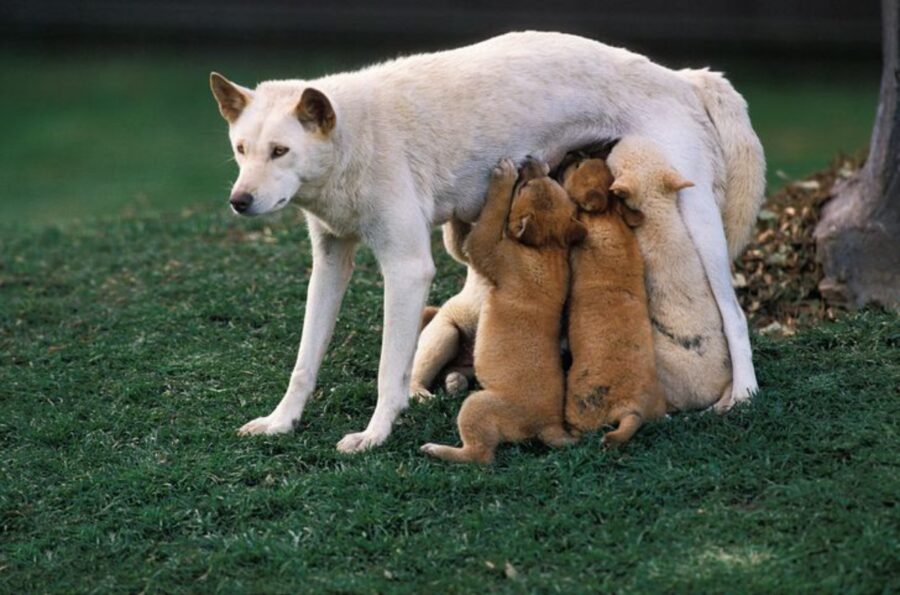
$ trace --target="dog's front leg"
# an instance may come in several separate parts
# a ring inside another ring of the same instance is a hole
[[[430,249],[430,225],[421,217],[412,217],[407,210],[406,216],[382,219],[377,232],[367,239],[380,263],[384,279],[384,320],[381,355],[378,376],[378,397],[375,411],[365,431],[346,435],[337,445],[339,451],[349,453],[359,452],[383,443],[389,435],[394,421],[401,411],[408,406],[410,373],[422,313],[435,270]]]
[[[290,431],[301,416],[305,405],[314,390],[318,371],[330,340],[343,296],[352,273],[354,256],[357,244],[356,240],[338,238],[328,233],[313,216],[307,216],[313,255],[313,266],[308,291],[300,347],[287,391],[278,405],[269,415],[252,420],[239,429],[241,435],[284,433]]]

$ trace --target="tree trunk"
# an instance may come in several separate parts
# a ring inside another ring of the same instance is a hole
[[[852,307],[861,307],[871,304],[900,308],[900,108],[900,22],[898,18],[898,0],[882,0],[883,44],[883,68],[879,103],[868,157],[864,167],[855,177],[836,185],[834,198],[826,204],[815,232],[817,243],[817,257],[823,266],[824,277],[819,286],[824,296],[833,303],[842,303]]]

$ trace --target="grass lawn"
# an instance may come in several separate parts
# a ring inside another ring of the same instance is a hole
[[[214,68],[246,86],[270,78],[311,77],[355,67],[392,56],[388,50],[362,49],[322,52],[273,50],[237,51],[190,50],[176,51],[124,49],[107,50],[0,50],[0,84],[15,91],[0,95],[0,109],[4,115],[4,142],[0,152],[0,222],[27,224],[153,212],[177,212],[182,208],[204,205],[222,208],[236,173],[227,140],[226,125],[219,115],[208,87],[208,72]],[[779,170],[789,177],[801,177],[828,164],[839,151],[854,153],[868,146],[877,98],[879,74],[877,64],[773,61],[762,63],[714,55],[703,59],[658,59],[673,66],[708,65],[726,72],[750,103],[752,119],[767,151],[770,186],[780,186]]]
[[[552,452],[534,445],[503,447],[493,468],[451,466],[427,459],[416,451],[425,440],[454,441],[457,400],[445,397],[409,409],[384,447],[360,456],[340,456],[333,447],[344,433],[363,428],[374,406],[382,287],[371,253],[362,252],[324,369],[300,430],[288,436],[238,439],[233,430],[249,419],[269,411],[285,388],[297,343],[311,254],[297,210],[248,223],[217,210],[29,230],[4,229],[0,242],[0,592],[300,592],[317,589],[346,592],[500,591],[523,592],[804,592],[887,593],[900,589],[900,427],[900,320],[894,315],[865,312],[782,341],[753,337],[763,393],[749,406],[722,418],[705,414],[682,415],[647,426],[623,452],[604,452],[595,436],[570,449]],[[445,299],[458,288],[462,272],[438,249],[440,269],[432,300]]]
[[[457,441],[454,419],[460,401],[446,396],[406,411],[386,445],[362,456],[341,456],[333,446],[347,432],[363,429],[374,407],[381,320],[382,283],[371,254],[363,249],[314,398],[297,433],[275,438],[237,438],[235,428],[272,408],[284,391],[296,351],[311,260],[302,219],[295,208],[253,222],[230,217],[223,206],[235,170],[206,78],[213,67],[243,83],[279,76],[313,76],[376,59],[364,51],[337,55],[134,51],[45,53],[5,49],[0,54],[5,143],[0,151],[0,558],[0,592],[277,592],[330,591],[793,592],[887,593],[900,590],[900,318],[870,311],[782,340],[753,337],[762,392],[752,405],[722,418],[704,414],[683,415],[645,427],[623,452],[603,451],[596,436],[562,452],[530,445],[503,447],[493,468],[448,466],[418,454],[423,441]],[[768,151],[772,184],[778,169],[796,177],[867,144],[877,91],[877,72],[823,69],[787,76],[778,67],[712,63],[727,70],[750,101],[753,119]],[[439,270],[431,301],[436,304],[457,291],[463,274],[435,242]]]

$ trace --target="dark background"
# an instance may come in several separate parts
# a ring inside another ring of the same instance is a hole
[[[531,28],[575,33],[638,51],[669,67],[706,66],[725,72],[750,105],[751,117],[766,149],[770,190],[826,166],[840,153],[855,154],[867,147],[877,99],[880,70],[880,10],[876,0],[812,2],[763,0],[671,2],[662,0],[473,2],[392,0],[339,2],[206,0],[175,1],[51,0],[7,0],[0,2],[0,105],[5,143],[0,146],[0,223],[39,224],[68,222],[80,218],[111,217],[194,208],[221,209],[234,173],[225,128],[208,90],[208,74],[213,69],[248,87],[268,78],[314,78],[332,72],[353,69],[402,54],[451,48],[512,30]]]

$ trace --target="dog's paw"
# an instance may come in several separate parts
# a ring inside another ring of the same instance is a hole
[[[337,450],[342,453],[349,454],[353,454],[363,452],[381,444],[387,439],[388,435],[381,435],[374,432],[366,431],[346,435],[337,443]]]
[[[445,379],[445,387],[448,393],[455,396],[461,395],[467,391],[469,387],[468,379],[462,373],[456,372],[450,372]]]
[[[507,180],[511,178],[515,179],[517,175],[517,169],[513,161],[509,158],[502,158],[492,170],[492,176],[494,180],[499,181]]]
[[[243,425],[237,432],[240,436],[259,435],[271,435],[287,433],[293,430],[293,424],[292,420],[270,415],[257,418]]]

